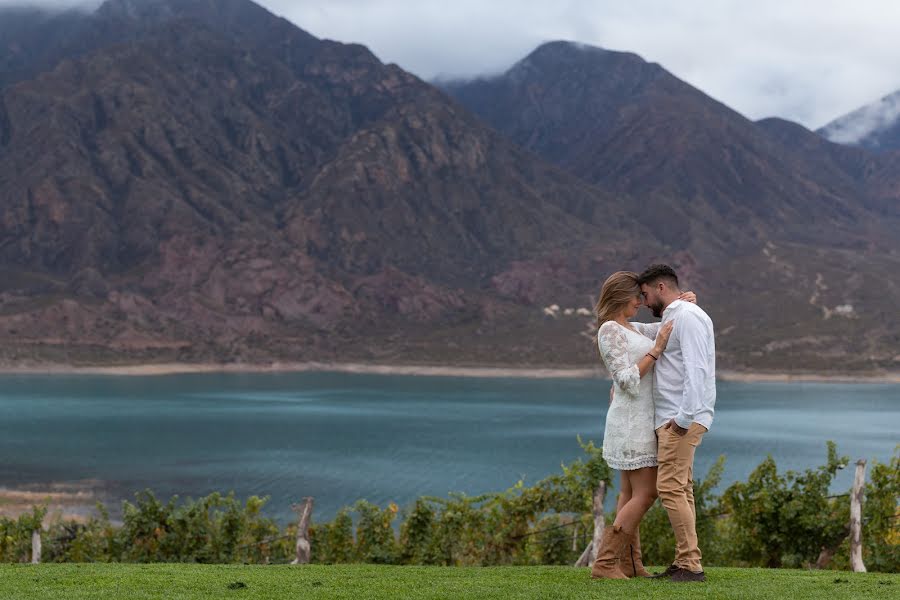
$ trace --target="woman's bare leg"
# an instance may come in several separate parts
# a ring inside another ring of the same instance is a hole
[[[632,494],[632,490],[631,483],[627,475],[628,471],[620,471],[620,492],[618,496],[616,509],[617,515],[627,503],[627,502],[631,500]]]
[[[621,471],[623,482],[623,496],[627,481],[627,487],[630,492],[628,500],[622,504],[620,495],[614,526],[621,527],[625,532],[633,533],[637,528],[643,516],[655,501],[658,495],[656,485],[657,467],[649,467],[630,471]]]

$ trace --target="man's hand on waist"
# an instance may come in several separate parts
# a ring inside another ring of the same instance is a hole
[[[675,435],[684,436],[688,431],[688,429],[679,426],[675,421],[675,419],[670,419],[663,428],[671,429],[677,434]]]

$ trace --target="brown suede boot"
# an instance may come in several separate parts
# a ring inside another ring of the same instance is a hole
[[[628,540],[628,536],[620,527],[608,526],[604,531],[600,547],[595,561],[592,566],[591,573],[591,578],[625,579],[629,578],[622,571],[618,564],[618,558],[623,552],[623,548]]]
[[[642,558],[640,542],[640,533],[638,528],[633,535],[629,536],[620,559],[620,567],[623,573],[629,578],[638,577],[651,577],[651,574],[647,571],[642,563]]]

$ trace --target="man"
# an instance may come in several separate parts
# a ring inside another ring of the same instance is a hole
[[[654,371],[654,391],[655,425],[658,442],[658,464],[657,486],[660,499],[668,514],[676,539],[675,562],[656,578],[668,578],[674,582],[705,582],[695,524],[696,516],[693,493],[693,463],[695,450],[712,424],[716,396],[715,379],[715,347],[713,323],[707,314],[695,304],[679,300],[681,292],[675,271],[667,265],[652,265],[638,277],[644,301],[656,317],[662,317],[663,323],[674,319],[674,327],[666,348],[657,361]]]

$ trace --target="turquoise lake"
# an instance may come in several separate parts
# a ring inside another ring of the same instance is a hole
[[[114,508],[138,491],[149,487],[161,496],[195,497],[213,492],[234,490],[238,496],[270,495],[267,513],[283,521],[291,517],[290,503],[308,495],[316,498],[315,517],[323,520],[358,499],[406,504],[419,495],[445,495],[452,490],[475,494],[506,489],[522,477],[528,484],[558,471],[560,465],[582,455],[575,436],[601,443],[610,382],[597,379],[500,379],[299,373],[295,374],[199,374],[143,377],[0,375],[0,488],[94,480],[101,498]],[[835,440],[840,454],[888,461],[900,439],[900,385],[791,383],[779,384],[719,382],[715,423],[696,454],[695,473],[701,478],[719,455],[727,455],[723,486],[746,475],[770,453],[781,470],[811,468],[825,463],[826,440]],[[834,487],[842,492],[851,485],[852,469],[843,470]]]

